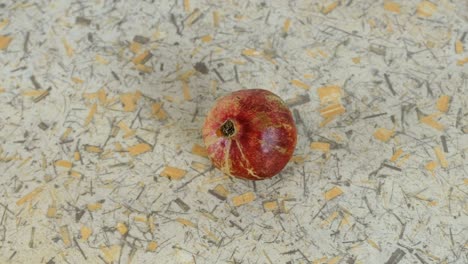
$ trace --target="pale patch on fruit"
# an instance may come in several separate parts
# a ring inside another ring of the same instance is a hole
[[[256,174],[252,168],[247,168],[246,170],[248,171],[249,175],[253,176],[253,177],[258,179],[262,179],[261,177]]]
[[[240,144],[236,139],[235,141],[237,146],[239,150],[242,157],[246,162],[247,163],[250,165],[249,163],[250,163],[243,152],[243,151]]]
[[[264,130],[262,129],[267,129],[276,125],[271,122],[271,119],[267,113],[263,112],[258,112],[257,115],[254,120],[255,123],[258,128]]]
[[[223,167],[222,165],[221,170],[225,173],[229,175],[231,175],[231,162],[229,153],[230,153],[231,146],[232,140],[227,140],[227,143],[225,147],[224,160]]]
[[[286,154],[287,153],[287,149],[284,148],[279,146],[275,146],[275,148],[274,146],[275,150],[282,154]]]
[[[280,124],[280,128],[281,126],[284,130],[289,131],[290,131],[294,128],[290,125],[285,123],[281,123],[283,124]]]
[[[279,97],[275,95],[266,95],[266,99],[271,102],[276,102],[281,105],[284,105],[284,101]]]
[[[276,132],[274,127],[268,127],[263,134],[261,141],[260,139],[261,148],[263,153],[267,153],[271,151],[273,149],[275,149],[277,142],[281,141],[280,140],[275,132]]]
[[[252,175],[254,178],[261,179],[261,177],[257,175],[254,171],[250,162],[245,155],[241,147],[240,143],[236,140],[235,143],[236,141],[237,146],[242,157],[245,161],[249,168],[246,168],[246,169],[250,175]]]
[[[217,142],[218,138],[217,136],[211,134],[206,137],[205,138],[205,142],[206,148],[208,148],[213,144]]]

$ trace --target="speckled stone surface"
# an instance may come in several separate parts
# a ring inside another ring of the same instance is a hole
[[[192,0],[158,1],[4,1],[0,5],[0,263],[390,263],[468,263],[468,178],[467,174],[468,126],[468,4],[466,0],[400,1],[325,0],[321,1],[196,1]],[[261,87],[280,95],[293,110],[299,133],[295,156],[282,173],[271,179],[254,183],[228,177],[210,166],[200,133],[204,117],[217,98],[232,90]]]

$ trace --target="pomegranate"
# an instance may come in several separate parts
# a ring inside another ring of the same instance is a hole
[[[280,97],[269,91],[261,89],[248,89],[231,93],[219,99],[207,115],[202,131],[204,140],[209,156],[215,167],[227,174],[239,178],[253,180],[261,180],[269,178],[279,173],[289,161],[294,151],[297,138],[297,130],[291,112]]]

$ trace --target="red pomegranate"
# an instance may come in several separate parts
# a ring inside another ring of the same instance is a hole
[[[261,89],[248,89],[231,93],[219,99],[208,114],[203,127],[203,137],[209,156],[215,167],[232,176],[244,179],[255,180],[261,180],[269,178],[279,173],[285,166],[293,155],[297,138],[297,130],[291,112],[280,97],[269,91]]]

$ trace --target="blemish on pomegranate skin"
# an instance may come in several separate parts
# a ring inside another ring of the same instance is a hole
[[[270,152],[278,146],[278,142],[279,140],[277,132],[276,134],[276,129],[273,127],[269,127],[265,129],[265,131],[262,136],[261,141],[262,152],[264,153],[268,153]]]

